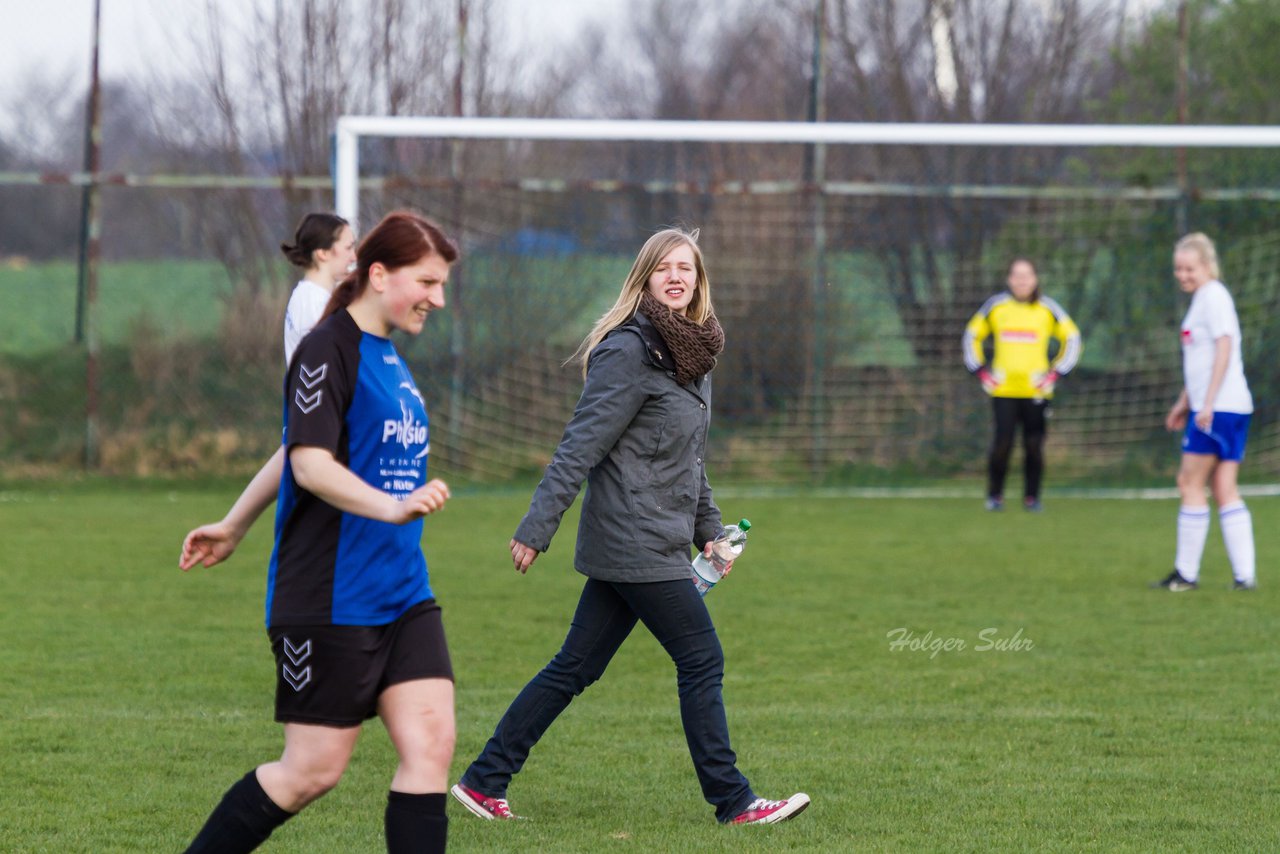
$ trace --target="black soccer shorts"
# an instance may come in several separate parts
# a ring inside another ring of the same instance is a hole
[[[439,606],[431,599],[413,606],[394,622],[383,626],[289,626],[268,628],[276,663],[276,720],[283,723],[302,723],[344,727],[355,726],[376,715],[378,699],[384,690],[398,683],[427,678],[454,679]]]

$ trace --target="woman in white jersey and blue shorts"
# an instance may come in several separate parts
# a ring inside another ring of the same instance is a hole
[[[1234,575],[1234,590],[1252,590],[1256,586],[1254,541],[1250,514],[1240,495],[1237,483],[1239,466],[1244,454],[1253,401],[1244,373],[1240,325],[1233,299],[1221,281],[1217,253],[1212,240],[1200,232],[1184,236],[1174,247],[1174,274],[1182,291],[1193,296],[1179,333],[1183,352],[1184,388],[1164,420],[1168,431],[1183,431],[1181,462],[1177,478],[1181,501],[1177,525],[1177,542],[1173,571],[1157,585],[1175,593],[1198,589],[1200,562],[1212,518],[1204,490],[1210,486],[1219,514],[1223,538]]]

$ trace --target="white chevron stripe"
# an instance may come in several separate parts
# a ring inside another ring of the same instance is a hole
[[[301,389],[297,389],[295,393],[295,402],[301,412],[305,414],[309,413],[318,407],[322,401],[323,390],[317,390],[310,395],[305,395]]]
[[[315,369],[308,368],[306,365],[300,365],[299,379],[306,388],[311,389],[324,380],[327,373],[327,362]]]
[[[282,666],[282,674],[285,680],[295,691],[299,691],[311,681],[311,667],[307,666],[300,671],[293,671],[287,663]]]
[[[298,645],[293,644],[287,636],[283,638],[283,647],[286,655],[295,666],[302,664],[310,655],[312,650],[311,640],[309,639]]]

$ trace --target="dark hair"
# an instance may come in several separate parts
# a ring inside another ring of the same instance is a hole
[[[313,253],[318,250],[327,250],[333,246],[342,230],[349,225],[348,221],[332,213],[316,212],[306,214],[295,229],[294,244],[281,243],[281,250],[292,264],[304,268],[310,268],[314,262]]]
[[[373,264],[380,263],[390,272],[411,265],[425,257],[435,255],[452,265],[460,255],[457,247],[434,222],[412,211],[400,210],[387,214],[364,238],[357,249],[356,269],[335,288],[323,314],[322,319],[349,305],[362,295],[366,289]]]
[[[1006,281],[1011,274],[1014,267],[1021,263],[1025,264],[1031,268],[1033,274],[1037,279],[1037,284],[1028,301],[1032,303],[1038,302],[1041,296],[1041,292],[1038,280],[1038,269],[1036,263],[1028,257],[1024,256],[1014,256],[1007,265],[1005,275]]]

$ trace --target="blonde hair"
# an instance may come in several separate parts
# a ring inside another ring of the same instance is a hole
[[[1221,279],[1218,256],[1214,242],[1205,234],[1201,232],[1189,233],[1176,242],[1174,251],[1175,255],[1181,251],[1195,252],[1206,265],[1214,279]]]
[[[697,244],[699,229],[688,231],[675,227],[663,229],[651,236],[640,250],[613,306],[601,316],[569,361],[580,360],[584,378],[591,353],[609,332],[628,321],[636,312],[648,285],[648,281],[660,262],[672,251],[682,245],[687,245],[692,249],[696,273],[694,293],[686,311],[687,318],[700,325],[713,315],[709,281],[705,268],[702,254]]]

